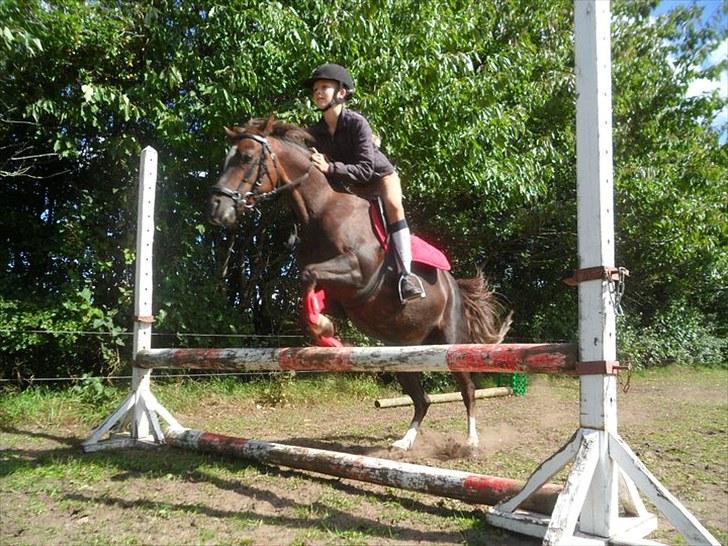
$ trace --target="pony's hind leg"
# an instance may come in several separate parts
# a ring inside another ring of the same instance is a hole
[[[408,430],[402,438],[392,444],[392,447],[404,450],[409,450],[414,443],[420,426],[426,414],[430,404],[428,397],[422,385],[421,376],[421,372],[402,372],[395,374],[405,393],[412,398],[414,406],[414,414]]]
[[[454,372],[453,374],[458,382],[467,414],[468,432],[468,437],[467,441],[470,448],[474,449],[479,446],[479,438],[477,430],[475,415],[475,385],[469,372]]]

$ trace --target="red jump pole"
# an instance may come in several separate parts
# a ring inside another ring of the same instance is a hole
[[[552,343],[533,344],[475,344],[389,347],[351,347],[329,348],[319,347],[273,348],[172,349],[150,349],[138,352],[135,365],[141,368],[240,370],[245,371],[272,371],[287,370],[333,372],[406,372],[411,371],[517,373],[571,373],[575,368],[577,349],[576,344]]]
[[[178,429],[166,431],[166,442],[173,446],[200,451],[236,456],[266,464],[271,464],[315,472],[350,479],[415,491],[462,500],[467,502],[492,506],[515,495],[522,489],[524,483],[516,480],[400,462],[377,458],[221,435],[197,430]],[[562,487],[556,485],[546,484],[524,502],[521,508],[547,515],[551,513]]]

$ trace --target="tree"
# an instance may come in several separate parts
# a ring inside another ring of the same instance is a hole
[[[697,7],[675,9],[653,23],[649,15],[656,2],[629,2],[618,5],[617,19],[630,23],[616,26],[614,50],[618,55],[614,70],[615,164],[615,173],[618,250],[621,263],[629,264],[632,273],[625,299],[630,316],[625,328],[633,334],[653,330],[656,341],[646,354],[635,348],[635,360],[677,358],[686,361],[726,361],[728,346],[717,341],[728,333],[728,177],[728,149],[710,125],[716,113],[727,104],[717,93],[686,99],[689,82],[702,77],[715,77],[728,66],[726,61],[711,67],[703,67],[706,58],[728,35],[717,19],[707,26],[700,26],[701,9]],[[723,11],[728,14],[728,3],[724,3]]]
[[[136,3],[8,0],[0,5],[0,93],[0,172],[1,291],[0,322],[13,331],[0,337],[5,374],[107,372],[114,367],[119,332],[131,323],[131,274],[134,251],[137,164],[140,149],[151,144],[161,153],[155,255],[157,331],[239,333],[262,336],[299,333],[295,315],[299,294],[288,240],[295,223],[276,202],[244,220],[237,234],[224,234],[207,226],[204,203],[226,151],[222,128],[269,114],[304,125],[317,118],[300,83],[320,62],[338,62],[351,68],[358,83],[356,108],[366,112],[404,179],[409,217],[416,230],[447,250],[460,277],[481,266],[517,312],[513,336],[520,339],[571,339],[576,330],[576,295],[559,281],[576,267],[574,100],[572,0],[491,2],[385,0],[338,3],[313,0],[263,3],[240,0],[203,9],[189,0]],[[717,96],[686,100],[685,91],[701,59],[721,38],[718,26],[696,27],[697,10],[681,10],[653,22],[649,17],[654,0],[614,3],[615,163],[619,261],[634,271],[626,297],[633,332],[665,320],[679,303],[710,336],[710,321],[725,329],[726,243],[726,151],[708,121],[722,105]],[[14,332],[35,329],[104,331],[98,338],[51,337]],[[172,342],[198,345],[209,340],[172,337]],[[219,275],[232,242],[226,281]],[[245,342],[280,343],[275,337]]]

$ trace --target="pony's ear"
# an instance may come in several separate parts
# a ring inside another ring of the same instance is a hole
[[[234,128],[224,127],[225,133],[228,138],[233,139],[238,138],[239,134],[235,129],[237,128]]]
[[[265,128],[263,132],[263,136],[268,136],[271,132],[273,129],[274,124],[275,120],[275,115],[271,114],[266,123],[266,124]]]

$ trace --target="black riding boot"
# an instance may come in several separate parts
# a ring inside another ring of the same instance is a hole
[[[399,296],[402,303],[415,299],[421,298],[425,298],[426,294],[421,280],[411,272],[411,239],[409,230],[405,219],[390,226],[391,239],[394,244],[396,253],[400,266],[401,275],[398,286]]]

